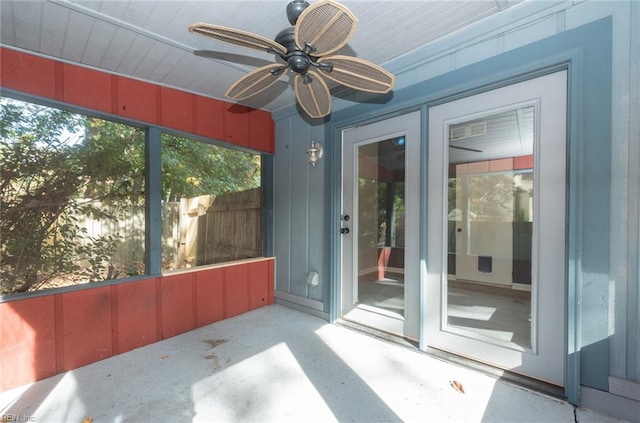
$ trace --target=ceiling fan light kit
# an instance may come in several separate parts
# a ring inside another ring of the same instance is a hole
[[[190,26],[188,31],[221,41],[274,54],[284,62],[271,64],[258,68],[244,76],[229,88],[225,95],[232,100],[240,101],[262,92],[280,79],[288,70],[295,74],[293,81],[297,101],[303,110],[312,118],[321,118],[331,113],[331,97],[329,89],[323,77],[351,88],[372,93],[386,94],[394,87],[394,76],[383,68],[365,60],[343,55],[330,55],[345,46],[354,33],[357,26],[357,19],[345,6],[332,0],[322,0],[312,5],[303,0],[293,0],[287,7],[287,17],[292,26],[280,31],[274,41],[246,31],[205,23],[195,23]]]

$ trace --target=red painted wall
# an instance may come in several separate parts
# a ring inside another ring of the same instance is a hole
[[[0,392],[5,390],[70,370],[174,336],[274,302],[273,289],[274,259],[267,258],[153,278],[107,286],[97,286],[81,290],[1,303],[0,312]]]
[[[0,48],[0,83],[2,87],[130,119],[141,122],[179,130],[268,153],[274,153],[275,126],[270,113],[174,89],[74,65],[59,62],[5,48]]]
[[[274,259],[266,258],[107,286],[90,285],[80,290],[0,303],[0,391],[38,380],[143,346],[272,303],[274,299]],[[183,131],[268,153],[274,153],[274,125],[270,113],[136,80],[51,60],[0,47],[0,83],[2,87],[145,123]]]

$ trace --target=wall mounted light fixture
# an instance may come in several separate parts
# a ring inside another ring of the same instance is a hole
[[[307,151],[308,161],[314,168],[322,156],[323,154],[323,149],[322,145],[318,142],[312,141],[310,145],[310,147]]]

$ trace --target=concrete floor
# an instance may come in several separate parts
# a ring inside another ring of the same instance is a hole
[[[566,402],[524,389],[470,369],[447,363],[417,351],[366,335],[278,305],[273,305],[35,383],[0,393],[0,415],[6,422],[13,416],[18,421],[80,423],[91,416],[94,423],[109,422],[348,422],[516,422],[609,422],[618,421],[588,410],[575,408]],[[465,390],[462,394],[451,387],[450,381],[458,381]]]

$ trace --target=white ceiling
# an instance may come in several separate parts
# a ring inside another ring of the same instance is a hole
[[[129,1],[75,1],[69,0],[15,1],[1,0],[0,5],[1,44],[59,59],[224,100],[224,93],[236,80],[257,67],[274,61],[273,55],[202,37],[188,32],[186,27],[195,22],[204,22],[241,29],[273,39],[278,32],[289,25],[286,16],[287,0],[273,0]],[[420,47],[515,5],[524,0],[451,0],[443,1],[413,0],[395,1],[343,0],[343,4],[353,12],[359,21],[355,35],[339,53],[355,56],[384,66]],[[274,112],[295,103],[293,88],[285,78],[268,90],[243,103]]]

